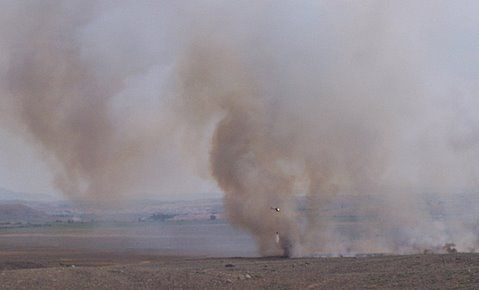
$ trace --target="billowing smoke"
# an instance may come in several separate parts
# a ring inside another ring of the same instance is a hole
[[[29,141],[39,148],[46,161],[51,164],[55,174],[54,184],[65,194],[74,199],[94,199],[110,203],[128,195],[142,179],[152,162],[164,159],[158,152],[162,150],[169,131],[166,114],[162,114],[158,92],[162,84],[161,76],[164,72],[158,68],[159,63],[149,64],[148,49],[136,47],[139,43],[128,44],[136,35],[128,35],[129,39],[115,39],[123,31],[110,31],[112,25],[118,25],[118,16],[114,13],[121,13],[130,8],[126,4],[117,11],[109,3],[68,1],[62,2],[53,1],[17,3],[13,1],[2,4],[2,52],[4,64],[2,79],[2,112],[8,125],[13,125],[15,130],[26,135]],[[137,7],[138,14],[152,7]],[[114,45],[124,47],[119,51],[111,51]],[[107,33],[109,40],[103,38]]]
[[[479,72],[460,68],[469,53],[477,58],[477,52],[468,52],[467,33],[478,32],[469,10],[435,3],[343,2],[270,2],[230,3],[202,1],[185,4],[157,3],[61,2],[11,2],[3,3],[0,53],[2,66],[0,92],[5,125],[13,126],[39,148],[56,173],[56,185],[71,198],[95,198],[99,200],[132,194],[146,178],[161,179],[161,185],[170,188],[166,172],[175,171],[175,181],[190,179],[191,170],[203,178],[212,178],[225,195],[225,206],[231,223],[250,232],[257,239],[260,252],[265,255],[284,254],[290,256],[310,255],[315,253],[402,252],[436,249],[453,242],[462,252],[477,248],[477,216],[462,215],[446,205],[444,209],[449,215],[441,220],[434,216],[430,203],[462,194],[477,196],[479,121],[476,116],[479,108],[474,87]],[[326,213],[342,200],[358,200],[353,210],[366,220],[356,226],[336,227]],[[455,26],[456,19],[444,13],[452,9],[471,18],[459,17],[464,26]],[[188,164],[190,171],[174,170],[172,164]],[[152,163],[158,164],[159,173],[151,173]],[[181,156],[164,165],[170,155]]]

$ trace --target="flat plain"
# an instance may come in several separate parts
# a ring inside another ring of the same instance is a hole
[[[0,229],[0,289],[202,289],[479,289],[479,253],[424,254],[396,256],[386,255],[351,257],[331,257],[286,259],[278,257],[258,257],[253,240],[247,234],[239,232],[222,222],[159,223],[53,224],[49,226],[10,228]]]
[[[398,256],[311,258],[286,259],[282,258],[215,258],[184,256],[172,256],[144,251],[120,252],[115,251],[39,249],[3,249],[0,253],[0,289],[479,289],[479,254],[430,254]]]

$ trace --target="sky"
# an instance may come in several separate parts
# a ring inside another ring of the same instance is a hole
[[[0,183],[2,187],[16,191],[35,193],[52,193],[59,194],[52,186],[51,182],[53,178],[48,166],[42,161],[39,153],[21,138],[5,130],[0,130],[0,165]]]
[[[347,27],[354,26],[354,21],[371,20],[361,31],[366,37],[370,34],[373,42],[379,30],[384,29],[380,42],[386,47],[375,47],[379,50],[388,50],[394,58],[396,41],[407,41],[407,47],[418,58],[417,69],[424,78],[423,86],[440,95],[458,95],[449,99],[474,125],[479,119],[479,103],[476,92],[479,86],[479,3],[474,1],[261,1],[223,3],[219,1],[187,1],[180,5],[167,1],[93,1],[93,12],[89,12],[89,19],[76,26],[75,37],[80,44],[82,57],[96,63],[89,65],[101,74],[110,75],[104,70],[125,71],[127,88],[115,96],[116,114],[135,115],[127,125],[136,128],[136,122],[143,124],[155,119],[169,99],[161,95],[166,92],[163,75],[168,73],[185,44],[180,36],[191,25],[202,25],[204,20],[217,12],[224,13],[227,17],[219,18],[213,29],[207,25],[199,30],[202,34],[214,33],[224,25],[231,31],[237,32],[239,40],[252,41],[255,27],[277,45],[271,52],[280,58],[287,59],[299,51],[319,57],[318,63],[328,65],[330,55],[335,55],[335,47],[354,46],[357,39],[350,37]],[[0,186],[16,191],[62,194],[62,190],[54,183],[58,169],[45,149],[28,133],[24,126],[10,125],[12,117],[0,118],[5,125],[0,127]],[[183,160],[183,153],[172,148],[186,146],[172,136],[168,153],[154,155],[141,170],[150,174],[131,188],[147,196],[177,197],[218,197],[221,190],[214,179],[204,172],[208,165],[199,165],[203,169],[197,170],[197,165]],[[33,1],[1,1],[0,6],[3,27],[0,31],[0,64],[10,63],[10,46],[14,45],[16,27],[28,27],[37,21],[34,16],[32,22],[21,13],[36,15],[43,13],[42,3]],[[9,70],[7,64],[0,72],[1,83],[0,94],[10,94],[8,80]],[[62,21],[70,22],[68,13],[80,9],[75,1],[67,2],[63,17],[55,25],[61,25]],[[263,39],[256,47],[246,46],[252,50],[243,53],[261,55],[263,49],[268,50],[272,47]],[[45,2],[49,5],[58,6],[58,1]],[[319,41],[309,38],[318,34]],[[325,38],[335,44],[324,44]],[[52,35],[45,33],[45,42]],[[399,43],[397,50],[403,49]],[[7,106],[1,101],[0,106]]]

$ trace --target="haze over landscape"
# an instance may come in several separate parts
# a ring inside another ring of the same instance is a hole
[[[0,228],[0,247],[35,246],[22,240],[26,228],[39,237],[37,246],[45,247],[53,243],[67,249],[95,245],[95,239],[103,240],[100,249],[154,249],[182,255],[315,257],[371,254],[474,253],[479,247],[479,3],[475,1],[77,1],[4,1],[0,2]]]
[[[479,284],[479,94],[479,3],[475,1],[216,1],[5,0],[0,2],[0,289],[108,289],[325,288],[477,288]]]

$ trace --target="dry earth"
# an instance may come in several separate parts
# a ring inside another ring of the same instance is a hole
[[[42,249],[30,249],[18,251],[12,249],[0,251],[0,289],[7,289],[238,289],[397,289],[450,288],[479,289],[479,254],[465,254],[390,256],[351,258],[311,258],[293,259],[271,258],[215,258],[164,256],[143,252],[64,251]]]

